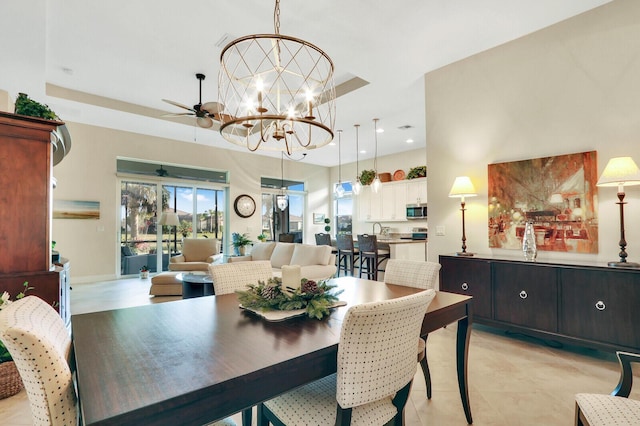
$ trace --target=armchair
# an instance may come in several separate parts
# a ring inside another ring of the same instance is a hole
[[[171,257],[169,263],[169,271],[208,271],[208,266],[220,257],[218,243],[217,239],[210,239],[206,238],[196,239],[189,239],[185,238],[183,241],[183,251],[181,255]]]
[[[575,410],[575,422],[576,426],[618,425],[625,425],[640,424],[640,401],[628,398],[632,387],[633,375],[631,363],[640,363],[640,354],[617,351],[616,354],[620,364],[621,370],[620,379],[618,385],[610,395],[580,393],[575,396],[576,403]]]

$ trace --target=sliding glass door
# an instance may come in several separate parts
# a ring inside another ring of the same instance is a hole
[[[120,227],[121,231],[120,246],[120,275],[137,274],[144,265],[152,272],[168,270],[169,257],[182,253],[182,238],[217,238],[222,252],[225,217],[225,190],[198,185],[168,184],[128,180],[122,180],[121,185]],[[163,213],[177,213],[178,225],[160,225],[160,219]]]

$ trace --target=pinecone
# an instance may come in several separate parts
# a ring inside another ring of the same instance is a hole
[[[261,291],[261,296],[266,299],[269,300],[275,299],[278,295],[279,291],[279,287],[269,285],[265,285]]]
[[[304,293],[310,294],[314,294],[318,293],[318,287],[316,281],[312,280],[308,280],[302,284],[301,288],[301,292]]]

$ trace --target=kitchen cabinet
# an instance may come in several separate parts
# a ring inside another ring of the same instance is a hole
[[[623,350],[640,351],[640,312],[637,308],[640,297],[640,269],[623,268],[613,268],[601,265],[553,262],[530,262],[502,257],[486,256],[460,257],[453,255],[441,255],[440,289],[473,296],[474,322],[545,339],[609,351]]]
[[[415,178],[417,179],[407,180],[406,183],[406,204],[422,204],[427,203],[427,178]]]
[[[388,182],[382,184],[380,190],[376,193],[372,191],[371,186],[364,186],[357,199],[358,207],[358,217],[360,221],[375,222],[381,222],[406,221],[406,185],[405,181],[399,181],[397,182]]]

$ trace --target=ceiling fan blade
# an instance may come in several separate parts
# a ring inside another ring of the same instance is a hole
[[[195,110],[191,107],[181,104],[177,102],[165,99],[162,99],[162,102],[163,101],[170,104],[187,110],[195,112]]]
[[[209,128],[213,126],[213,121],[211,118],[207,117],[199,117],[198,116],[197,121],[198,126],[205,128]]]
[[[216,114],[224,110],[224,105],[220,103],[216,102],[208,102],[202,105],[201,105],[200,109],[205,111],[209,113],[210,114]]]
[[[187,113],[169,113],[161,115],[161,117],[173,117],[190,116],[194,116],[195,114],[191,112]]]

